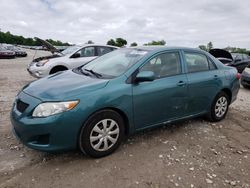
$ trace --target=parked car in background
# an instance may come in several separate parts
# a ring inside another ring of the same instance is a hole
[[[52,52],[53,55],[42,57],[37,58],[35,59],[29,64],[27,69],[30,74],[35,77],[39,78],[44,77],[48,75],[53,74],[57,72],[75,68],[79,66],[83,65],[96,58],[117,49],[117,47],[107,45],[85,44],[87,45],[77,46],[71,46],[61,52],[56,48],[52,45],[46,41],[37,38],[48,50]]]
[[[23,50],[22,50],[19,48],[13,45],[7,44],[5,44],[4,47],[8,50],[15,52],[15,56],[18,57],[26,57],[27,55],[27,53]]]
[[[249,65],[250,65],[250,56],[246,55],[247,54],[235,53],[231,53],[234,60],[231,66],[236,67],[239,73],[242,73],[245,68]]]
[[[250,63],[244,70],[241,75],[241,85],[246,88],[249,88],[250,90]]]
[[[93,157],[102,157],[110,154],[116,150],[125,136],[145,129],[180,120],[206,115],[210,121],[219,121],[225,118],[230,104],[235,101],[239,90],[239,74],[235,68],[224,65],[211,55],[201,50],[186,48],[152,47],[146,47],[124,48],[113,51],[94,60],[83,66],[46,77],[30,83],[19,92],[15,100],[11,113],[11,120],[16,136],[28,147],[44,151],[54,151],[78,148],[84,153]]]
[[[219,60],[224,64],[228,66],[236,67],[235,68],[239,71],[237,72],[242,73],[246,66],[247,67],[250,63],[250,58],[249,56],[245,54],[235,53],[231,53],[225,50],[221,49],[212,49],[208,52],[211,54]]]
[[[8,50],[2,46],[0,46],[0,58],[2,59],[15,58],[15,52]]]

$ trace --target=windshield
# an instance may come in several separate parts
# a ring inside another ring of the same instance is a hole
[[[240,54],[236,53],[231,53],[234,60],[235,59],[237,59],[235,58],[240,56]]]
[[[72,46],[70,47],[69,47],[61,52],[64,56],[65,55],[72,53],[80,48],[78,47],[80,46]]]
[[[87,70],[91,70],[101,75],[101,77],[106,78],[113,78],[118,76],[124,73],[125,72],[148,52],[148,51],[137,49],[127,49],[123,48],[125,49],[116,50],[107,54],[104,55],[92,61],[83,67],[82,68],[83,71],[87,69]]]

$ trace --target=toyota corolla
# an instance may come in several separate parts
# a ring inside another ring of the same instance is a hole
[[[82,152],[92,157],[102,157],[112,153],[116,150],[125,136],[152,127],[158,126],[179,120],[201,116],[206,116],[209,121],[219,121],[225,118],[230,104],[235,101],[238,93],[240,76],[235,68],[224,65],[211,55],[201,50],[188,48],[152,47],[136,47],[119,49],[98,58],[85,65],[75,69],[57,73],[33,82],[24,87],[16,97],[11,114],[11,121],[13,125],[13,130],[17,137],[27,146],[34,149],[45,151],[55,151],[79,148]]]

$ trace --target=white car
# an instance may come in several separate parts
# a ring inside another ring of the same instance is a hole
[[[71,46],[61,52],[49,43],[40,39],[37,38],[43,45],[44,46],[53,53],[53,55],[37,58],[35,59],[29,64],[27,69],[30,74],[35,77],[39,78],[44,77],[48,75],[53,74],[57,72],[75,68],[81,66],[98,57],[99,56],[103,55],[119,48],[117,47],[106,45],[87,44],[82,46]]]

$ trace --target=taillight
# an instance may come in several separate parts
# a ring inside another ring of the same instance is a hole
[[[239,73],[238,74],[237,72],[236,77],[238,80],[241,78],[241,74]]]

